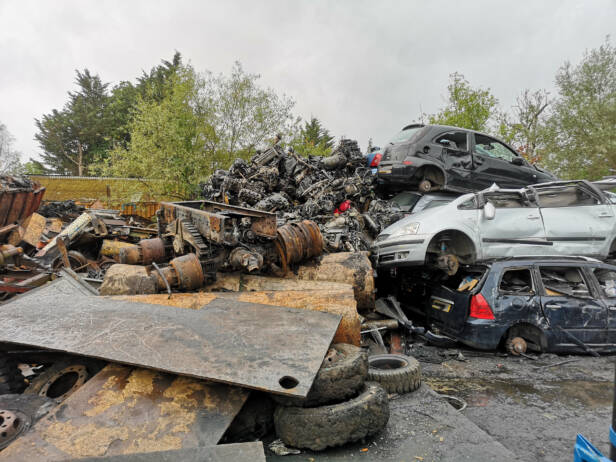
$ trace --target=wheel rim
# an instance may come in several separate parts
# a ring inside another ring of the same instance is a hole
[[[28,426],[28,419],[26,415],[18,411],[13,411],[4,409],[0,409],[0,449],[2,449],[19,436]]]
[[[51,377],[47,381],[40,390],[39,395],[62,401],[85,383],[88,377],[86,366],[82,365],[71,365],[59,371]]]

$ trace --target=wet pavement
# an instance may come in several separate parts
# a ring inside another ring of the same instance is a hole
[[[422,363],[425,382],[437,392],[456,396],[465,400],[468,406],[462,413],[480,428],[506,447],[522,460],[533,461],[541,460],[550,461],[571,460],[576,434],[581,433],[606,455],[609,449],[609,428],[611,419],[614,384],[614,357],[563,356],[549,355],[534,356],[535,360],[494,354],[483,354],[470,350],[461,350],[463,360],[450,359],[440,364],[429,362]],[[419,347],[417,352],[430,350],[430,347]],[[450,358],[459,358],[454,353]]]
[[[300,455],[280,457],[268,454],[267,461],[350,461],[354,460],[379,461],[510,461],[572,461],[575,437],[580,432],[605,454],[609,451],[609,430],[614,389],[614,357],[562,356],[546,354],[530,359],[464,349],[443,349],[417,344],[410,351],[422,364],[424,385],[418,392],[396,397],[390,401],[391,417],[385,431],[370,440],[318,453],[304,452]],[[468,406],[462,411],[458,411],[437,393],[461,398]]]

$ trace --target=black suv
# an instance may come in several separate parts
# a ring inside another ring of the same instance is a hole
[[[511,353],[522,353],[527,350],[561,352],[581,352],[582,344],[592,348],[613,348],[616,344],[616,266],[583,257],[552,257],[530,258],[526,257],[500,260],[481,265],[461,267],[457,274],[440,281],[419,276],[412,280],[413,290],[407,291],[406,303],[412,298],[423,301],[422,313],[431,328],[464,344],[481,349],[494,349],[504,344]]]
[[[386,146],[378,170],[378,179],[381,187],[388,190],[403,190],[415,186],[422,192],[434,190],[446,190],[454,192],[469,192],[482,190],[495,183],[502,188],[517,188],[537,183],[555,181],[555,176],[530,164],[509,145],[488,135],[470,130],[449,126],[413,124],[405,127]]]

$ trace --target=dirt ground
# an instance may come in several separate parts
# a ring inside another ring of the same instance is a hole
[[[463,348],[445,349],[418,344],[413,345],[409,352],[421,362],[424,384],[419,391],[390,400],[391,416],[386,430],[371,440],[319,453],[306,452],[296,456],[277,457],[269,454],[268,461],[350,461],[354,460],[443,461],[467,460],[477,462],[486,460],[553,461],[572,460],[576,434],[581,433],[606,455],[609,451],[609,436],[614,388],[614,357],[560,356],[550,354],[532,355],[535,359],[507,356],[503,353],[483,352]],[[468,407],[460,412],[436,394],[453,395],[465,401]]]

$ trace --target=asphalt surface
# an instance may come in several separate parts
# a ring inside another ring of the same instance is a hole
[[[385,461],[521,461],[572,461],[576,434],[581,433],[606,455],[609,451],[609,436],[614,388],[614,357],[560,356],[545,354],[531,359],[464,349],[444,349],[418,344],[411,348],[411,354],[421,361],[424,383],[419,391],[403,396],[393,396],[390,402],[391,417],[385,431],[369,440],[317,453],[305,451],[298,455],[278,456],[268,453],[267,461],[349,461],[356,460]],[[468,406],[460,412],[438,394],[452,395],[464,401]]]

